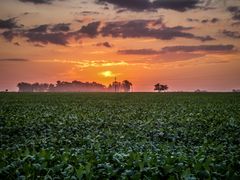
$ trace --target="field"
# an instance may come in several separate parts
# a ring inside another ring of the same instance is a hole
[[[235,179],[240,179],[240,93],[234,93],[111,93],[10,93],[0,93],[0,100],[0,179],[103,179]]]

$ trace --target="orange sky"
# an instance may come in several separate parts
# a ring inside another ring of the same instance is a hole
[[[43,82],[54,83],[58,80],[70,81],[74,80],[87,81],[95,81],[107,85],[113,82],[115,75],[119,81],[126,79],[132,82],[134,91],[153,91],[153,85],[158,82],[168,84],[170,91],[190,91],[198,89],[213,91],[229,91],[240,88],[240,54],[239,50],[240,44],[240,2],[236,0],[224,1],[207,1],[190,0],[185,3],[179,4],[174,0],[170,1],[166,4],[154,4],[155,1],[164,1],[160,0],[151,1],[145,0],[141,3],[134,5],[135,0],[124,1],[110,0],[89,1],[73,0],[66,1],[52,0],[15,0],[7,1],[1,1],[0,17],[0,91],[7,89],[17,91],[16,84],[23,81],[28,82]]]

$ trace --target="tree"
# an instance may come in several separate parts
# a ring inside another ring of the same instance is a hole
[[[132,83],[127,80],[124,80],[122,83],[122,87],[125,93],[126,92],[130,92],[132,85]]]
[[[167,85],[163,85],[163,84],[158,83],[154,85],[154,90],[159,92],[164,91],[168,89],[168,86]]]
[[[19,83],[17,85],[18,89],[19,87],[19,92],[33,92],[33,89],[32,84],[23,82]]]

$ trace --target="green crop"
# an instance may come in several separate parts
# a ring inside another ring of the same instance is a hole
[[[0,93],[0,179],[137,179],[240,179],[240,94],[236,93],[115,93]]]

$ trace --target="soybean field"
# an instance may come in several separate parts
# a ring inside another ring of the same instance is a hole
[[[240,179],[240,93],[234,93],[0,93],[0,179],[67,179],[71,180],[80,179]]]

